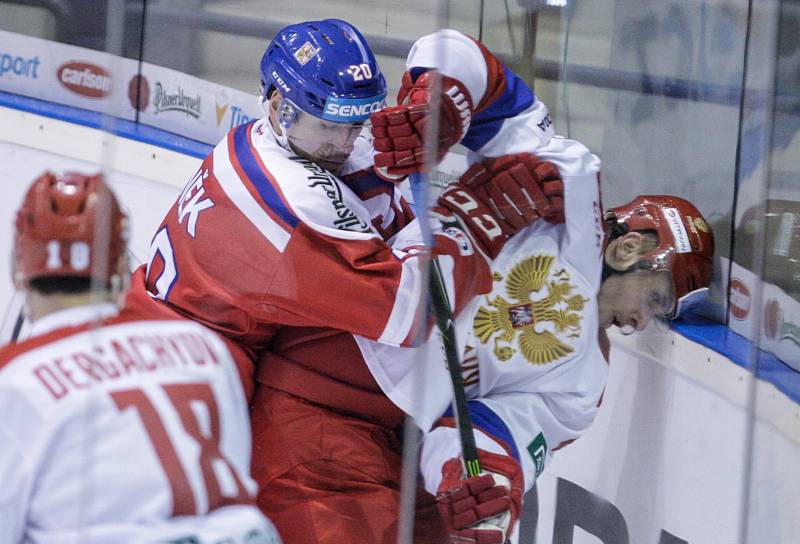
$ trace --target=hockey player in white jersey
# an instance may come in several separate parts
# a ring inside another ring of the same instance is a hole
[[[456,321],[463,377],[483,475],[469,479],[464,477],[459,438],[452,414],[450,380],[442,361],[443,349],[437,334],[423,347],[397,349],[361,338],[357,339],[367,362],[384,391],[425,430],[420,466],[427,491],[437,495],[442,516],[453,542],[501,543],[517,539],[516,524],[522,508],[522,495],[531,488],[553,452],[579,437],[593,421],[606,381],[607,340],[604,329],[616,324],[627,334],[645,328],[654,317],[674,320],[706,296],[711,277],[714,236],[698,210],[685,199],[663,195],[642,196],[601,216],[594,176],[598,161],[578,162],[576,143],[558,138],[537,154],[558,165],[564,179],[565,224],[538,223],[511,240],[492,263],[494,287],[491,293],[476,300]],[[480,163],[463,175],[457,186],[486,171]],[[583,225],[588,219],[595,225],[589,234]]]
[[[255,484],[249,475],[250,439],[247,405],[240,373],[247,379],[250,362],[220,337],[196,323],[182,319],[162,304],[139,304],[119,312],[115,301],[126,276],[126,218],[101,176],[45,173],[33,183],[16,217],[14,282],[26,295],[26,309],[32,322],[29,338],[0,350],[0,483],[0,543],[71,544],[192,542],[197,543],[280,543],[273,526],[254,505]]]
[[[411,50],[397,106],[372,114],[377,170],[389,178],[425,170],[424,138],[435,138],[439,159],[458,141],[471,150],[470,161],[478,161],[440,196],[433,215],[442,221],[459,220],[475,205],[503,211],[496,239],[516,230],[508,201],[492,189],[506,186],[517,174],[523,152],[557,167],[563,186],[563,221],[535,221],[510,238],[492,261],[493,286],[490,294],[478,298],[457,317],[456,326],[463,377],[483,475],[465,479],[458,435],[449,405],[452,395],[438,335],[423,347],[398,349],[362,338],[356,338],[369,368],[386,395],[426,430],[420,464],[426,490],[437,496],[442,516],[452,542],[501,543],[516,539],[523,494],[530,489],[553,452],[583,434],[594,418],[607,377],[605,328],[616,325],[628,333],[645,328],[653,317],[676,318],[706,294],[712,270],[713,235],[696,207],[681,198],[659,195],[642,197],[603,216],[599,190],[600,160],[578,142],[556,136],[543,103],[526,100],[526,87],[477,42],[454,30],[443,30],[420,39]],[[427,134],[433,103],[438,103],[438,135]],[[430,100],[437,87],[442,92],[437,101]]]
[[[599,210],[585,179],[545,149],[538,155],[559,165],[563,178],[566,222],[562,225],[539,224],[511,241],[492,264],[495,282],[491,294],[479,298],[457,321],[457,336],[461,347],[463,376],[484,475],[464,484],[458,436],[450,409],[449,377],[440,364],[409,369],[409,375],[390,376],[380,370],[387,367],[398,373],[398,361],[379,361],[381,357],[367,359],[386,380],[382,385],[392,399],[403,403],[423,428],[431,428],[424,438],[421,463],[426,489],[439,497],[440,509],[454,542],[516,542],[515,523],[522,509],[522,495],[530,489],[553,452],[579,437],[593,421],[603,392],[607,372],[604,329],[616,324],[625,334],[644,329],[653,318],[675,319],[705,297],[711,279],[714,236],[699,211],[685,199],[663,195],[642,196],[605,214],[606,237],[597,229],[591,236],[581,224],[590,219],[599,230]],[[441,350],[434,340],[424,357],[441,359]],[[406,389],[408,376],[423,391]],[[555,141],[549,151],[570,143]],[[362,347],[376,349],[376,344],[361,342]],[[443,411],[445,415],[434,420],[430,417]]]

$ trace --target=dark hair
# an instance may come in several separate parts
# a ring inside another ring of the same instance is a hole
[[[648,229],[649,230],[641,230],[635,231],[643,236],[643,242],[641,250],[641,254],[643,255],[652,251],[659,247],[659,237],[657,231]]]
[[[91,292],[92,286],[92,279],[88,278],[72,276],[53,276],[51,277],[41,277],[30,280],[29,284],[29,288],[43,295],[62,294],[79,294]],[[103,284],[104,288],[108,288],[111,286]]]

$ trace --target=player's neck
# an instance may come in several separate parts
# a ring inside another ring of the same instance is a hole
[[[26,300],[26,306],[28,315],[33,322],[55,312],[76,307],[102,303],[112,302],[112,296],[110,292],[106,290],[99,291],[70,294],[58,293],[60,294],[42,294],[35,291],[28,292]]]
[[[282,136],[283,134],[282,130],[279,124],[273,115],[269,115],[267,118],[268,123],[274,134],[278,137]]]

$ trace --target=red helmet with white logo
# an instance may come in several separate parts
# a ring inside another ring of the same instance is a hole
[[[15,271],[20,282],[27,287],[34,279],[54,277],[93,278],[107,283],[116,274],[118,261],[125,250],[127,239],[127,219],[113,194],[104,182],[101,174],[90,176],[71,172],[58,175],[46,172],[32,183],[17,214],[15,234]]]
[[[705,298],[709,290],[713,268],[714,240],[712,231],[696,207],[688,201],[679,197],[664,195],[640,195],[629,203],[606,211],[606,222],[616,223],[610,236],[611,240],[630,231],[655,231],[658,237],[658,246],[641,257],[634,267],[655,270],[671,270],[677,303],[669,318],[679,317],[689,306],[693,306]]]

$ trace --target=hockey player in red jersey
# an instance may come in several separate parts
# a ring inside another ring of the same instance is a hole
[[[101,176],[45,173],[34,182],[17,213],[14,246],[14,281],[26,296],[26,310],[31,323],[29,339],[0,349],[0,434],[3,444],[0,450],[0,542],[7,544],[73,542],[96,544],[177,542],[216,543],[281,542],[273,526],[255,506],[255,483],[249,475],[250,451],[247,405],[239,374],[248,376],[249,359],[216,334],[141,296],[134,307],[119,312],[116,303],[128,276],[126,257],[127,220]]]

